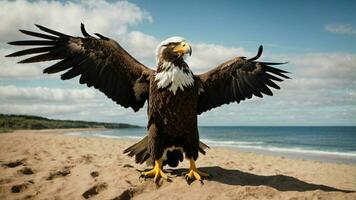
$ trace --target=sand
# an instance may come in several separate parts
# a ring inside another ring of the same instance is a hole
[[[149,167],[135,164],[133,159],[122,154],[123,150],[135,141],[125,140],[71,136],[62,134],[64,130],[43,130],[41,131],[17,131],[13,133],[0,134],[0,199],[141,199],[351,199],[356,200],[356,169],[356,165],[327,163],[312,161],[294,160],[276,156],[259,155],[252,153],[240,152],[236,150],[220,148],[212,148],[207,151],[207,155],[198,157],[197,165],[203,171],[210,173],[212,177],[201,182],[196,181],[188,184],[182,175],[187,169],[189,163],[185,160],[177,169],[167,169],[167,173],[170,177],[170,182],[162,181],[158,187],[151,179],[139,179],[140,171]]]

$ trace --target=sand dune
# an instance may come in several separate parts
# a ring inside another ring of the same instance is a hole
[[[356,169],[356,165],[325,163],[314,161],[292,160],[281,157],[257,155],[253,153],[244,153],[229,149],[219,148],[212,148],[208,151],[206,156],[200,156],[197,165],[203,171],[210,173],[212,177],[202,182],[187,183],[183,175],[188,166],[187,160],[176,169],[167,169],[170,181],[163,181],[159,187],[155,185],[151,179],[139,179],[140,171],[147,169],[145,165],[136,165],[133,159],[122,154],[123,149],[129,146],[134,141],[71,136],[63,135],[63,130],[44,130],[42,131],[17,131],[13,133],[0,134],[0,199],[132,199],[272,199],[356,199]]]

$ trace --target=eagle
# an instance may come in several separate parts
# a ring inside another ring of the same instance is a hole
[[[169,179],[163,170],[164,165],[175,167],[185,158],[189,160],[190,166],[185,176],[188,181],[200,180],[204,177],[209,177],[208,173],[200,171],[195,164],[199,153],[205,154],[205,149],[209,147],[199,140],[197,116],[216,107],[234,102],[239,103],[254,96],[273,95],[271,88],[281,89],[276,83],[290,78],[285,74],[289,72],[273,67],[286,63],[278,62],[262,62],[256,60],[261,56],[263,49],[260,45],[257,55],[253,58],[237,57],[227,61],[202,74],[193,74],[186,61],[187,56],[192,56],[192,47],[183,37],[171,37],[161,42],[156,49],[156,68],[152,69],[139,62],[115,41],[96,32],[93,36],[87,33],[83,24],[81,24],[81,30],[83,37],[72,36],[35,24],[39,31],[18,30],[24,34],[35,37],[35,39],[9,42],[10,45],[23,46],[30,46],[30,48],[7,55],[7,57],[14,57],[32,55],[18,63],[32,63],[55,60],[59,61],[44,69],[43,73],[50,74],[62,72],[61,79],[66,80],[79,76],[79,83],[98,89],[109,98],[125,108],[130,108],[136,112],[142,108],[146,101],[148,119],[146,136],[137,143],[128,148],[123,152],[134,158],[137,163],[150,163],[154,166],[151,170],[142,172],[140,176],[154,178],[155,182],[162,178]]]

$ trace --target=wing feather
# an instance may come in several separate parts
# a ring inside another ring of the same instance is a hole
[[[24,30],[18,30],[24,34],[32,36],[37,37],[44,39],[54,40],[58,40],[60,38],[58,37],[53,36],[40,33],[30,31]]]
[[[14,57],[33,54],[39,53],[43,53],[54,49],[54,47],[37,47],[39,48],[35,48],[27,49],[13,53],[6,56],[7,57]]]
[[[49,53],[45,53],[28,58],[18,62],[21,63],[32,63],[48,61],[62,59],[66,58],[65,57],[65,55],[59,53],[47,52]]]
[[[82,23],[81,28],[84,37],[75,37],[35,24],[42,32],[36,32],[24,30],[19,30],[23,33],[41,39],[25,40],[9,42],[10,45],[21,46],[31,46],[35,48],[24,49],[6,56],[13,57],[38,54],[20,61],[19,63],[31,63],[55,60],[60,60],[42,71],[49,74],[63,72],[60,79],[65,80],[80,76],[79,83],[98,89],[111,99],[126,108],[130,107],[135,111],[141,109],[148,98],[137,99],[135,95],[135,83],[139,80],[141,84],[145,84],[149,85],[148,78],[154,71],[141,64],[121,47],[118,43],[100,34],[96,34],[100,39],[95,38],[89,35],[86,31]],[[139,96],[147,96],[148,90],[140,91]]]
[[[56,45],[57,43],[56,41],[40,40],[21,40],[23,41],[18,41],[10,42],[7,44],[18,46],[35,46],[52,45]]]
[[[54,35],[58,36],[62,38],[70,38],[71,36],[61,33],[45,27],[37,24],[34,25],[39,28],[39,29],[43,31],[51,34]]]
[[[271,66],[284,64],[286,63],[266,62],[260,62],[256,61],[262,54],[263,49],[261,45],[256,56],[247,60],[243,57],[238,57],[228,61],[205,73],[198,76],[201,81],[201,86],[200,90],[203,91],[199,94],[198,107],[198,114],[199,114],[216,107],[233,102],[239,102],[256,96],[261,98],[265,95],[273,96],[273,94],[270,88],[281,89],[274,81],[280,82],[289,78],[286,74],[288,72]]]

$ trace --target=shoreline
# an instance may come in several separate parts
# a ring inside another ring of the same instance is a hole
[[[233,150],[240,152],[253,153],[260,155],[274,156],[279,157],[283,157],[291,159],[316,161],[320,162],[345,164],[356,165],[356,156],[338,155],[333,152],[329,154],[327,151],[320,153],[314,153],[313,151],[307,152],[303,152],[291,151],[287,151],[281,150],[277,148],[279,150],[271,150],[267,148],[242,147],[227,145],[215,145],[211,144],[203,139],[201,140],[213,148],[223,148]],[[109,129],[93,129],[77,129],[69,130],[62,134],[83,137],[87,137],[104,138],[122,140],[138,141],[140,139],[117,136],[101,135],[81,135],[80,131],[81,132],[89,131],[104,130],[111,130]],[[70,132],[74,132],[74,134],[70,134]],[[59,131],[62,129],[58,129]],[[52,129],[47,129],[50,130]]]
[[[60,129],[59,130],[25,131],[19,131],[0,135],[0,199],[118,199],[188,199],[267,199],[289,199],[293,198],[302,199],[356,199],[355,179],[356,175],[356,166],[347,164],[324,163],[315,161],[301,160],[243,152],[226,148],[210,148],[205,156],[200,156],[197,162],[197,167],[201,170],[211,174],[209,179],[204,180],[204,185],[196,181],[188,185],[184,177],[184,173],[190,166],[186,159],[176,168],[164,167],[171,181],[161,181],[159,188],[154,184],[152,179],[143,180],[138,178],[140,174],[138,171],[149,169],[145,164],[139,165],[135,163],[134,159],[122,154],[123,150],[134,142],[133,140],[116,140],[104,138],[70,136],[63,133],[69,133]]]
[[[48,133],[65,134],[66,132],[81,131],[79,132],[84,131],[103,130],[111,130],[106,128],[101,127],[99,128],[67,128],[49,129],[19,129],[13,130],[9,132],[4,132],[0,133],[0,134],[4,134],[20,132],[26,133],[24,132],[33,133]]]
[[[274,151],[262,149],[245,148],[235,147],[221,147],[224,148],[234,149],[241,152],[254,153],[260,155],[270,156],[274,156],[284,158],[299,160],[304,161],[304,160],[311,161],[327,163],[343,164],[356,165],[356,157],[351,156],[333,155],[319,154],[309,153],[307,154],[295,152],[290,152]]]

